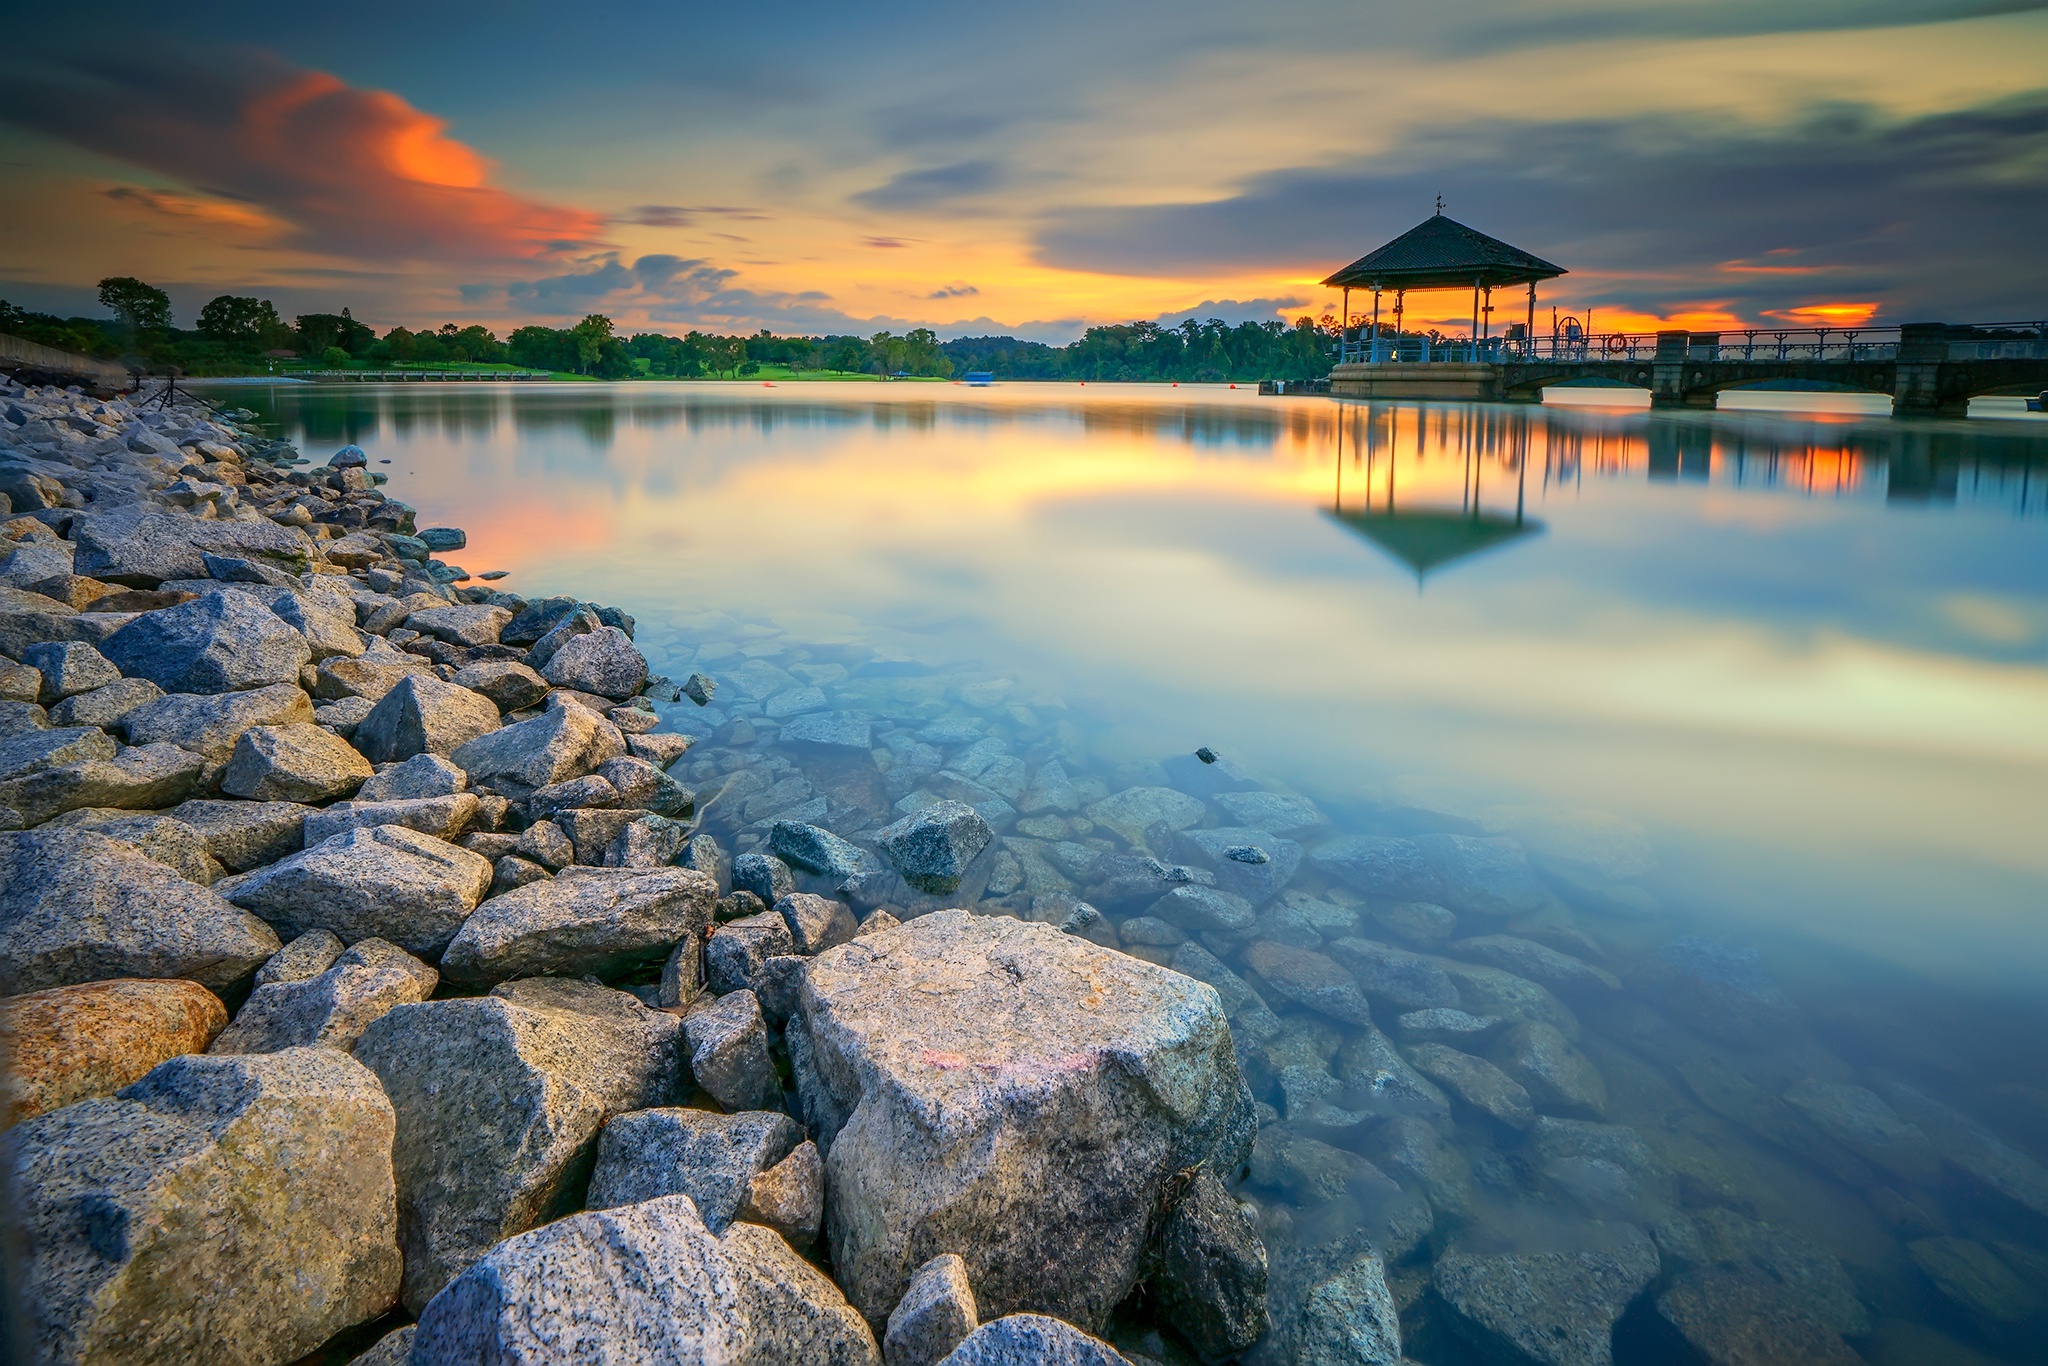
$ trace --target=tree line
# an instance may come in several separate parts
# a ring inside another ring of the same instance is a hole
[[[1305,316],[1291,324],[1190,320],[1172,328],[1146,321],[1098,326],[1064,347],[997,335],[941,341],[931,329],[856,335],[780,336],[765,328],[751,335],[620,333],[609,317],[594,313],[568,329],[523,325],[502,341],[484,326],[392,327],[382,335],[344,310],[283,318],[269,300],[221,294],[202,307],[191,330],[174,327],[168,294],[131,276],[101,280],[97,298],[111,318],[64,317],[29,311],[0,300],[0,331],[42,344],[107,359],[131,358],[153,369],[173,367],[193,375],[247,374],[275,367],[370,368],[398,365],[504,364],[610,380],[638,378],[743,378],[769,371],[943,378],[981,372],[1000,380],[1240,382],[1321,377],[1330,371],[1335,330]]]

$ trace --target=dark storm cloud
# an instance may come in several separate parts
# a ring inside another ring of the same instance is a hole
[[[865,207],[895,209],[928,207],[955,200],[977,196],[998,187],[1004,178],[1001,168],[992,160],[972,160],[945,165],[904,172],[875,188],[852,196],[852,201]]]
[[[1823,109],[1792,128],[1761,133],[1678,119],[1477,127],[1426,134],[1385,157],[1345,166],[1281,170],[1249,182],[1238,195],[1210,203],[1079,210],[1053,216],[1036,237],[1036,255],[1048,265],[1134,275],[1185,276],[1266,269],[1333,271],[1418,222],[1441,192],[1453,217],[1602,282],[1565,282],[1582,301],[1622,300],[1643,307],[1719,299],[1749,313],[1823,298],[1880,300],[1886,313],[1975,318],[2048,311],[2048,260],[2040,228],[2048,209],[2048,94],[2024,100],[1903,122],[1887,122],[1860,108]]]

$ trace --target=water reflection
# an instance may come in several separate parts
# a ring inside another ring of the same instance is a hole
[[[275,390],[268,411],[313,454],[351,440],[392,463],[393,492],[470,535],[460,560],[530,594],[567,590],[628,608],[657,670],[719,677],[719,704],[672,715],[701,740],[679,772],[717,798],[708,826],[739,849],[794,811],[856,837],[936,794],[984,803],[1004,834],[964,901],[1054,919],[1083,894],[1107,911],[1105,938],[1220,983],[1268,1121],[1252,1182],[1284,1295],[1306,1293],[1369,1236],[1389,1258],[1417,1360],[1472,1360],[1445,1292],[1444,1258],[1556,1251],[1656,1262],[1655,1281],[1613,1334],[1620,1363],[1683,1359],[1671,1335],[1776,1323],[1762,1359],[1903,1361],[2028,1360],[2048,1240],[2048,1041],[2038,984],[2048,965],[2048,523],[2042,522],[2045,442],[2028,429],[1831,416],[1352,404],[1195,390],[677,387],[480,392]],[[1103,870],[1133,851],[1195,866],[1258,906],[1255,930],[1171,925]],[[1319,852],[1340,836],[1415,839],[1439,882],[1397,888]],[[789,696],[806,688],[870,723],[873,749],[830,750],[789,736]],[[1288,953],[1324,955],[1363,977],[1370,1013],[1316,1007],[1312,968]],[[1100,805],[1128,787],[1171,788],[1195,799],[1184,830]],[[1501,1068],[1551,1121],[1520,1126],[1463,1056]],[[1503,837],[1528,856],[1505,872],[1458,863],[1465,840]],[[1211,772],[1188,757],[1202,743],[1243,767]],[[1482,1025],[1412,1015],[1451,1002]]]

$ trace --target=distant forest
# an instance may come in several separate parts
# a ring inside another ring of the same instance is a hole
[[[666,378],[740,378],[767,373],[829,373],[948,378],[982,371],[1007,380],[1238,382],[1322,377],[1330,371],[1336,334],[1310,318],[1260,323],[1186,322],[1172,328],[1146,322],[1090,327],[1080,339],[1062,348],[1000,335],[940,341],[929,328],[868,336],[778,336],[765,329],[751,335],[617,333],[609,317],[591,314],[571,328],[521,327],[502,340],[485,327],[392,328],[381,336],[349,313],[299,315],[287,324],[268,300],[223,294],[204,305],[190,330],[175,327],[167,294],[141,281],[118,276],[101,282],[99,298],[112,317],[62,317],[25,310],[0,299],[0,332],[69,351],[203,376],[317,369],[508,365],[601,379]]]

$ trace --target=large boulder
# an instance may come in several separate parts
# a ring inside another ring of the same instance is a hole
[[[728,1115],[693,1109],[662,1107],[621,1114],[604,1124],[585,1207],[602,1210],[674,1194],[689,1195],[710,1231],[720,1233],[740,1216],[754,1178],[781,1163],[801,1139],[801,1128],[789,1117],[778,1112],[754,1111]]]
[[[444,1366],[550,1366],[565,1362],[687,1362],[697,1366],[795,1366],[881,1366],[871,1331],[831,1282],[767,1230],[736,1224],[721,1237],[709,1231],[686,1195],[671,1195],[616,1209],[580,1213],[502,1242],[456,1278],[424,1309],[414,1341],[413,1360]]]
[[[44,989],[0,1001],[0,1058],[4,1058],[5,1122],[17,1122],[88,1098],[111,1095],[169,1058],[204,1051],[229,1020],[219,997],[193,981],[129,979]]]
[[[317,724],[254,727],[242,734],[222,777],[221,791],[251,800],[316,803],[350,795],[374,772],[369,762],[349,744]]]
[[[263,921],[232,906],[213,891],[190,882],[127,845],[90,830],[49,828],[0,835],[0,993],[13,994],[116,977],[185,978],[223,990],[246,978],[280,947],[277,936]]]
[[[415,610],[406,619],[405,624],[408,628],[453,645],[471,647],[498,643],[501,631],[514,617],[508,609],[490,604],[456,604]]]
[[[397,1006],[371,1024],[353,1051],[381,1080],[399,1116],[394,1156],[405,1248],[404,1303],[417,1314],[448,1281],[502,1240],[574,1209],[590,1169],[600,1128],[611,1116],[671,1102],[680,1077],[679,1022],[610,989],[538,979],[505,997],[455,999]]]
[[[180,803],[169,814],[201,835],[209,855],[231,871],[242,872],[274,861],[302,848],[304,827],[312,808],[296,803],[195,799]]]
[[[82,808],[65,813],[47,824],[61,828],[78,827],[90,829],[128,844],[193,882],[206,887],[226,874],[220,864],[209,855],[204,838],[197,831],[166,814],[103,808]]]
[[[550,684],[618,700],[635,696],[648,680],[648,663],[623,631],[614,626],[602,626],[595,630],[566,639],[539,670]]]
[[[229,760],[242,734],[254,727],[313,723],[316,717],[309,697],[294,683],[281,683],[262,688],[212,695],[173,693],[129,710],[121,721],[126,738],[133,745],[172,744],[221,764]]]
[[[616,976],[639,964],[665,959],[678,943],[699,937],[712,925],[717,885],[705,874],[670,868],[650,870],[567,867],[555,878],[530,884],[484,901],[460,928],[441,959],[442,970],[452,982],[471,984],[539,974]]]
[[[877,846],[893,867],[914,888],[935,895],[948,895],[957,889],[968,866],[994,838],[994,832],[985,819],[972,807],[956,801],[939,801],[883,829],[877,837]]]
[[[121,748],[96,728],[31,729],[0,737],[0,829],[30,829],[72,810],[94,807],[146,809],[168,805],[186,797],[201,777],[205,761],[175,746],[154,744]]]
[[[436,970],[384,940],[364,939],[343,951],[324,971],[307,979],[260,984],[211,1048],[216,1055],[266,1053],[297,1046],[325,1045],[346,1050],[352,1048],[369,1024],[396,1006],[427,1000],[439,982]]]
[[[1246,1158],[1253,1132],[1251,1096],[1241,1076],[1220,999],[1209,986],[1040,924],[954,911],[933,913],[827,951],[812,962],[787,1037],[807,1120],[828,1155],[827,1234],[848,1297],[873,1321],[883,1321],[917,1267],[942,1250],[965,1258],[978,1299],[993,1314],[1034,1307],[1089,1327],[1100,1325],[1137,1280],[1154,1222],[1172,1208],[1176,1174],[1198,1166],[1231,1171]]]
[[[498,706],[485,696],[428,674],[413,673],[402,679],[379,700],[365,719],[358,724],[352,737],[355,747],[373,763],[393,762],[424,753],[450,755],[470,741],[499,728]]]
[[[136,588],[153,588],[165,580],[207,578],[206,553],[241,557],[262,556],[285,561],[310,561],[314,544],[301,532],[264,519],[252,522],[204,520],[158,512],[140,503],[105,514],[82,517],[75,521],[71,533],[77,545],[73,573]]]
[[[256,1058],[179,1057],[164,1063],[114,1098],[82,1101],[18,1125],[4,1140],[24,1258],[16,1286],[35,1360],[54,1363],[199,1361],[267,1366],[298,1359],[344,1328],[377,1317],[393,1304],[401,1280],[392,1161],[394,1111],[373,1074],[337,1049],[295,1049]]]
[[[296,681],[301,667],[311,660],[307,639],[256,600],[242,592],[210,592],[176,606],[142,614],[107,638],[100,651],[128,676],[145,678],[171,693],[220,693]]]
[[[386,825],[401,826],[448,842],[460,839],[476,823],[481,805],[476,793],[460,792],[451,795],[379,801],[356,800],[337,802],[308,816],[304,826],[304,844],[309,848],[331,838],[361,828]]]
[[[582,707],[566,704],[539,717],[490,731],[459,746],[449,757],[476,784],[485,785],[520,799],[543,787],[591,772],[604,760],[626,754],[624,738],[611,722]]]
[[[349,944],[372,937],[385,939],[424,959],[436,960],[488,890],[493,872],[490,861],[468,850],[402,826],[388,825],[349,830],[267,867],[216,883],[219,894],[279,927],[291,938],[314,928],[327,928]]]

